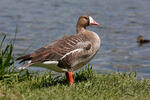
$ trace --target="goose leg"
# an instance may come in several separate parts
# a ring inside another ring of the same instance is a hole
[[[73,74],[72,71],[69,71],[65,73],[67,81],[68,81],[69,85],[72,85],[74,82],[73,78]]]

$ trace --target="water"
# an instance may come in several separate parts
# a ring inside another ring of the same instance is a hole
[[[90,62],[93,66],[96,71],[99,72],[103,70],[108,71],[112,70],[113,71],[127,72],[131,71],[138,71],[139,75],[146,78],[150,78],[150,44],[146,44],[141,47],[136,43],[138,35],[143,35],[145,39],[150,39],[150,5],[150,0],[79,0],[81,1],[75,0],[15,0],[0,0],[0,31],[6,33],[9,39],[13,39],[15,35],[15,30],[17,25],[18,31],[17,36],[15,44],[15,56],[18,56],[23,53],[27,54],[36,50],[44,45],[46,45],[55,40],[65,35],[70,35],[76,33],[75,30],[76,22],[79,16],[85,14],[91,15],[97,22],[101,23],[101,27],[92,26],[87,29],[94,31],[101,37],[102,43],[101,47],[98,53],[94,59]],[[16,64],[20,67],[21,65]]]

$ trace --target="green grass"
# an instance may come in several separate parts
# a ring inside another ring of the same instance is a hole
[[[3,47],[4,39],[5,41],[6,35],[4,34],[0,34],[3,36],[0,43],[0,100],[149,100],[150,96],[150,80],[148,79],[137,80],[136,77],[136,73],[119,73],[119,72],[107,74],[98,74],[91,69],[93,68],[88,66],[81,70],[77,73],[75,71],[74,76],[75,83],[73,85],[69,86],[66,81],[64,74],[59,74],[52,72],[46,72],[39,74],[40,73],[30,72],[27,70],[15,71],[13,53],[13,46],[11,43],[6,45],[6,47]]]
[[[121,100],[119,99],[126,100],[128,99],[133,100],[137,100],[137,99],[141,100],[145,100],[145,99],[149,100],[150,96],[150,80],[147,79],[139,80],[136,79],[136,75],[132,73],[126,74],[128,73],[120,73],[102,74],[98,74],[94,72],[89,68],[88,69],[80,71],[79,73],[74,73],[75,85],[74,83],[71,87],[67,85],[65,77],[62,74],[58,77],[53,77],[55,76],[51,73],[46,72],[46,73],[38,75],[36,74],[25,74],[22,76],[18,75],[14,76],[10,79],[10,76],[8,81],[6,77],[6,79],[0,81],[0,99],[11,100],[62,100],[101,100],[105,99],[105,100],[109,99],[110,100]]]
[[[11,43],[6,45],[5,49],[4,46],[3,48],[5,37],[6,39],[6,35],[3,33],[0,34],[1,39],[0,44],[0,71],[1,75],[0,73],[0,79],[2,76],[3,75],[9,72],[9,70],[8,69],[13,66],[14,62],[14,59],[12,55],[13,47],[13,45]]]

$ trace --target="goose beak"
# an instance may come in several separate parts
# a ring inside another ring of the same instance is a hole
[[[94,20],[90,15],[89,17],[89,25],[101,25],[99,23]]]

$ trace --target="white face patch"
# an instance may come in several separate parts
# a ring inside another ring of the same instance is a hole
[[[89,17],[89,25],[94,22],[95,22],[93,18],[90,16]]]

